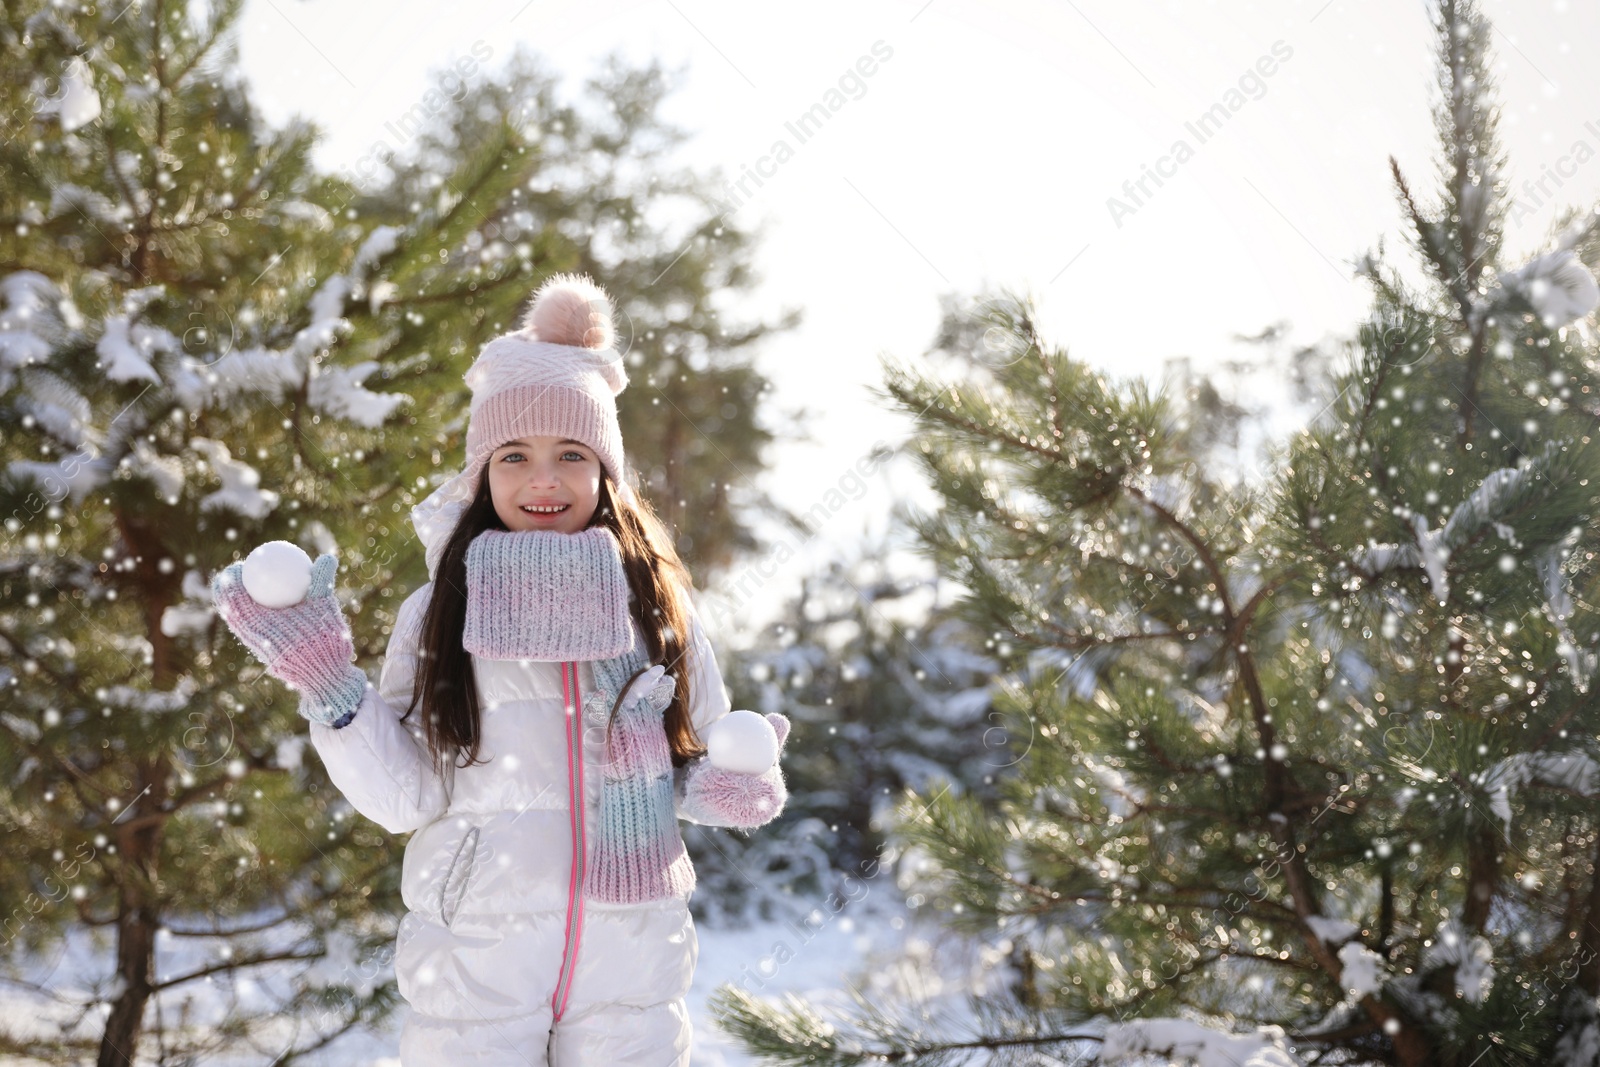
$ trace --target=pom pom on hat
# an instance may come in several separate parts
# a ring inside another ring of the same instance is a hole
[[[556,274],[547,279],[540,287],[522,325],[539,340],[549,343],[600,350],[612,348],[615,338],[612,304],[607,294],[586,276],[574,274]]]

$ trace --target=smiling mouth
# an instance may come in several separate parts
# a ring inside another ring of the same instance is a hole
[[[538,508],[527,506],[522,506],[521,510],[525,513],[532,515],[555,515],[560,514],[569,509],[571,505],[562,505],[558,507]]]

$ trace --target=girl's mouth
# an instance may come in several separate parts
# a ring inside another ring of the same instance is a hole
[[[536,508],[524,505],[520,507],[524,513],[539,518],[553,518],[569,509],[571,505],[561,505],[557,507],[544,507]]]

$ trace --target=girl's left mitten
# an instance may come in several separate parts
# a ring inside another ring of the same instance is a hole
[[[709,762],[708,756],[703,755],[685,764],[680,806],[694,820],[704,824],[752,830],[775,819],[784,809],[788,796],[787,786],[777,760],[763,773],[753,774],[716,767]],[[790,721],[782,713],[770,712],[765,716],[774,729],[778,740],[780,758],[790,730]]]
[[[241,562],[236,562],[217,573],[210,584],[216,609],[235,636],[255,654],[269,673],[301,693],[299,713],[310,720],[341,728],[352,720],[369,684],[364,672],[353,664],[354,650],[349,624],[334,594],[334,578],[338,564],[337,556],[324,552],[313,565],[307,596],[300,603],[283,608],[268,608],[255,601],[244,587]]]

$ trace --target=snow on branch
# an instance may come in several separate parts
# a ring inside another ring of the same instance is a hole
[[[325,414],[370,428],[378,428],[395,408],[411,399],[407,394],[373,392],[362,387],[361,383],[371,374],[381,368],[377,361],[365,361],[349,367],[317,368],[309,384],[307,402],[312,408]]]
[[[262,396],[274,403],[281,403],[288,393],[299,388],[305,373],[288,354],[260,347],[228,351],[210,364],[183,354],[170,386],[178,404],[187,410],[195,412],[226,405],[236,399],[247,395]]]
[[[191,569],[185,573],[182,584],[184,601],[165,607],[160,622],[161,633],[169,637],[204,634],[216,614],[210,589],[205,577],[199,570]]]
[[[8,391],[15,382],[15,369],[47,361],[54,342],[59,340],[64,330],[58,309],[62,295],[45,275],[35,271],[18,271],[0,278],[0,393]]]
[[[1520,790],[1532,784],[1567,790],[1584,797],[1594,797],[1600,785],[1600,765],[1588,754],[1578,750],[1566,753],[1524,752],[1515,754],[1499,761],[1482,776],[1481,785],[1489,795],[1491,810],[1503,820],[1508,835],[1512,816],[1511,798]]]
[[[185,485],[184,467],[181,460],[174,456],[160,454],[145,438],[136,438],[131,449],[118,463],[119,468],[126,470],[130,476],[146,479],[154,485],[159,496],[170,505],[176,505]]]
[[[296,333],[286,349],[278,350],[257,346],[227,352],[209,363],[184,355],[171,388],[188,411],[217,406],[244,395],[262,395],[279,404],[292,392],[305,388],[308,405],[316,412],[371,428],[379,427],[396,407],[413,399],[408,394],[373,392],[361,384],[381,366],[372,360],[345,367],[324,367],[315,358],[351,327],[343,312],[347,300],[364,292],[375,263],[398,246],[401,228],[380,225],[361,244],[348,271],[328,277],[309,299],[310,322]],[[375,290],[373,303],[378,304],[380,293]],[[374,290],[387,284],[379,281]],[[382,291],[392,293],[392,285]]]
[[[402,227],[383,225],[372,230],[356,253],[350,274],[364,279],[370,270],[378,260],[390,254],[398,247],[399,239],[404,232]]]
[[[276,394],[280,402],[289,391],[307,386],[308,405],[324,414],[375,429],[410,396],[369,391],[361,385],[380,365],[370,360],[348,367],[320,368],[313,358],[350,326],[342,314],[346,297],[361,290],[375,264],[396,247],[403,230],[386,225],[371,232],[358,250],[349,271],[329,277],[310,300],[311,319],[283,352],[260,347],[227,352],[208,362],[187,354],[174,333],[139,319],[147,308],[166,293],[161,285],[148,286],[125,293],[118,314],[107,317],[94,345],[99,367],[108,381],[167,385],[178,404],[192,412],[223,405],[240,398]],[[26,391],[17,406],[46,432],[74,451],[55,461],[16,460],[5,469],[14,480],[35,482],[53,501],[69,497],[74,506],[109,479],[117,466],[149,479],[169,503],[175,503],[183,487],[182,465],[141,443],[108,442],[107,430],[94,424],[90,399],[62,376],[41,366],[69,336],[66,315],[77,318],[53,280],[36,271],[19,271],[0,277],[0,393],[13,388],[21,374]],[[259,476],[246,464],[233,460],[221,443],[197,443],[222,478],[223,488],[202,501],[203,510],[225,507],[256,519],[276,507],[278,495],[259,488]],[[87,204],[70,189],[62,189],[52,210],[75,206],[98,211],[106,205]]]
[[[1597,664],[1597,655],[1594,651],[1581,648],[1568,622],[1573,612],[1573,606],[1568,579],[1562,568],[1562,563],[1570,554],[1582,532],[1582,526],[1575,526],[1561,541],[1550,546],[1536,557],[1535,563],[1544,585],[1546,600],[1542,609],[1558,633],[1557,651],[1565,659],[1575,687],[1580,693],[1587,693],[1590,681]]]
[[[157,352],[173,353],[179,350],[178,338],[165,329],[134,322],[129,315],[118,315],[107,319],[101,336],[96,345],[96,353],[100,358],[99,365],[113,382],[141,379],[160,385],[162,379],[152,365],[152,358]]]
[[[1502,291],[1486,299],[1487,304],[1506,303],[1506,297],[1511,296],[1530,307],[1548,329],[1555,329],[1566,326],[1586,317],[1600,305],[1600,287],[1588,269],[1569,248],[1559,248],[1535,257],[1516,270],[1500,273],[1497,278]]]
[[[275,491],[260,488],[260,473],[244,462],[233,459],[229,450],[222,442],[200,437],[190,439],[190,446],[205,455],[223,484],[221,489],[200,500],[200,510],[207,511],[225,508],[247,517],[260,520],[277,507],[280,497]]]
[[[73,448],[80,447],[87,443],[104,444],[104,434],[92,424],[92,413],[89,400],[57,374],[42,367],[30,367],[23,373],[24,391],[16,406],[24,415],[30,415],[43,430],[57,440]]]
[[[1480,935],[1469,936],[1459,920],[1451,919],[1439,925],[1433,942],[1423,954],[1421,965],[1423,972],[1440,967],[1453,968],[1456,989],[1469,1003],[1481,1003],[1488,996],[1494,977],[1492,946]]]
[[[1347,920],[1318,915],[1307,915],[1304,920],[1306,924],[1317,937],[1331,946],[1336,946],[1355,936],[1360,930],[1360,924]]]
[[[1562,442],[1551,440],[1539,458],[1522,457],[1517,466],[1498,469],[1488,474],[1474,492],[1454,510],[1444,526],[1429,531],[1426,516],[1413,510],[1410,517],[1418,540],[1409,544],[1377,543],[1369,539],[1368,545],[1352,553],[1352,567],[1371,580],[1397,567],[1421,567],[1427,572],[1433,593],[1442,605],[1449,597],[1447,566],[1450,555],[1478,534],[1485,526],[1494,524],[1503,536],[1515,534],[1503,520],[1528,504],[1542,490],[1538,483]]]
[[[199,685],[192,676],[184,676],[178,679],[173,689],[166,691],[142,689],[126,685],[119,685],[97,689],[95,696],[107,706],[128,710],[135,710],[146,714],[179,710],[186,708]]]
[[[1153,1054],[1192,1063],[1200,1067],[1297,1067],[1299,1061],[1289,1052],[1284,1031],[1280,1027],[1270,1026],[1250,1034],[1233,1034],[1210,1028],[1188,1020],[1172,1019],[1142,1019],[1113,1024],[1104,1034],[1099,1060],[1102,1064],[1122,1063]]]
[[[112,464],[90,445],[78,450],[55,462],[26,460],[12,461],[7,468],[7,474],[19,480],[32,480],[52,502],[68,497],[73,505],[78,505],[88,493],[103,485],[110,476]]]
[[[1381,989],[1388,977],[1384,957],[1356,940],[1343,945],[1337,954],[1342,967],[1340,977],[1341,986],[1357,1000],[1367,995],[1376,993]]]
[[[71,183],[64,182],[54,187],[47,211],[48,217],[52,218],[74,212],[80,212],[97,226],[108,228],[113,232],[125,232],[133,213],[128,207],[114,204],[99,192]]]

